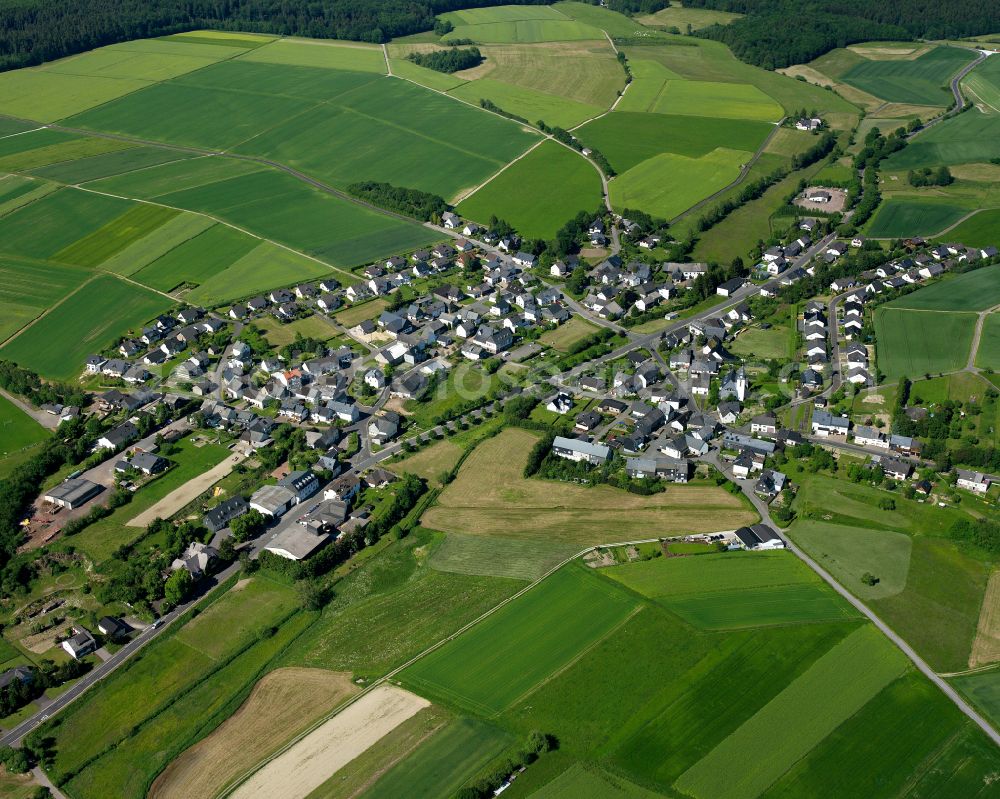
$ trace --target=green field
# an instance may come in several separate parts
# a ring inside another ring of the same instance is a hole
[[[41,122],[52,122],[113,100],[148,86],[148,82],[129,79],[71,75],[48,72],[37,69],[26,69],[6,72],[0,75],[0,113]]]
[[[605,155],[620,174],[664,152],[691,157],[705,156],[720,146],[750,152],[756,151],[772,128],[765,122],[704,117],[617,111],[583,126],[576,134],[587,145],[597,149]]]
[[[20,335],[0,348],[0,355],[49,377],[67,379],[79,374],[88,355],[103,348],[116,338],[171,307],[171,301],[162,296],[106,275],[100,275],[85,285]]]
[[[452,795],[491,760],[502,752],[511,741],[510,736],[498,728],[474,719],[463,718],[455,720],[431,736],[407,756],[378,778],[376,782],[360,795],[365,799],[393,799],[404,796],[420,799],[433,799]]]
[[[830,588],[822,585],[782,585],[745,590],[719,591],[682,596],[665,597],[661,601],[666,607],[694,626],[703,629],[721,630],[795,623],[844,620],[856,617],[857,613]]]
[[[647,160],[616,178],[609,186],[611,202],[617,208],[639,208],[651,214],[669,219],[680,214],[702,199],[725,187],[738,178],[742,167],[752,157],[752,153],[720,147],[697,159],[666,152]]]
[[[669,7],[655,13],[638,18],[643,24],[653,26],[677,27],[682,31],[686,30],[689,24],[694,31],[715,24],[727,24],[743,16],[742,14],[698,8],[685,8],[678,2],[672,2]]]
[[[975,364],[980,368],[996,371],[1000,369],[1000,316],[994,313],[987,316],[984,322],[982,333],[975,359]]]
[[[952,678],[953,684],[972,701],[975,706],[995,725],[1000,723],[1000,670],[994,669],[986,671]]]
[[[635,609],[636,603],[629,596],[578,567],[561,569],[521,597],[453,641],[420,660],[399,675],[403,683],[431,696],[489,715],[500,712],[536,687],[542,681],[609,633]]]
[[[652,38],[655,34],[624,14],[612,11],[605,7],[598,6],[587,2],[557,2],[553,8],[557,11],[580,22],[604,31],[611,37],[621,37],[644,36]]]
[[[597,331],[597,326],[581,317],[574,316],[556,328],[545,332],[539,338],[540,343],[565,352],[574,344]]]
[[[577,764],[530,796],[536,799],[578,799],[583,796],[592,799],[653,799],[661,795],[647,790],[616,775],[590,768]]]
[[[954,224],[969,212],[969,208],[947,202],[936,201],[919,198],[891,198],[882,203],[868,227],[869,235],[876,238],[899,238],[915,236],[932,236]]]
[[[456,211],[465,217],[486,223],[493,214],[509,222],[526,238],[550,238],[568,221],[580,211],[598,209],[601,199],[601,180],[594,165],[577,153],[555,142],[545,142],[459,204]]]
[[[1000,270],[995,265],[957,275],[925,287],[890,303],[889,307],[922,310],[949,311],[981,311],[991,308],[1000,303]]]
[[[947,235],[951,239],[972,247],[984,247],[994,245],[1000,238],[1000,209],[989,209],[980,211],[951,229]]]
[[[72,267],[47,264],[4,255],[0,260],[0,302],[5,310],[0,319],[0,341],[4,340],[30,321],[78,287],[90,276],[86,271]]]
[[[443,14],[439,17],[454,24],[454,30],[446,35],[445,39],[471,39],[483,43],[520,43],[551,42],[597,39],[603,37],[600,30],[575,20],[550,6],[501,6],[485,9],[471,9]]]
[[[782,116],[782,107],[755,85],[734,83],[686,80],[667,80],[652,108],[647,110],[659,113],[757,120],[767,122],[777,122]]]
[[[153,288],[168,292],[183,283],[202,284],[240,259],[259,245],[259,241],[240,231],[222,224],[214,224],[199,234],[181,243],[133,275],[134,279]]]
[[[450,95],[477,105],[481,99],[488,99],[505,111],[527,119],[532,125],[541,120],[550,125],[570,129],[606,110],[598,106],[582,103],[553,94],[521,86],[513,85],[489,78],[484,78],[471,82],[465,83],[449,91]]]
[[[136,204],[119,216],[88,235],[52,255],[52,260],[87,267],[95,267],[142,239],[173,219],[179,212],[175,210],[152,204]]]
[[[210,228],[218,224],[208,217],[191,213],[180,213],[140,240],[126,247],[100,264],[102,270],[124,275],[131,276],[177,249],[182,247]]]
[[[47,431],[23,411],[4,397],[0,395],[0,458],[6,457],[46,439]]]
[[[855,594],[865,600],[894,596],[904,590],[909,569],[912,538],[902,533],[833,524],[809,519],[797,520],[789,532],[795,541],[819,563]],[[873,574],[879,581],[875,586],[868,586],[860,580],[865,573]]]
[[[240,62],[256,62],[269,64],[367,72],[385,74],[386,70],[385,63],[381,48],[354,42],[338,42],[309,40],[279,39],[255,49],[241,56]]]
[[[107,139],[84,137],[44,129],[18,136],[11,144],[17,148],[16,152],[7,154],[0,158],[0,170],[27,172],[43,169],[51,165],[58,165],[78,159],[116,153],[126,152],[135,147],[132,143]],[[54,133],[61,133],[53,143]]]
[[[864,59],[839,77],[842,81],[875,96],[891,102],[925,105],[947,106],[952,100],[948,85],[951,78],[975,57],[971,50],[949,47],[937,47],[912,60],[907,58],[875,60]]]
[[[435,550],[429,562],[432,567],[441,571],[502,577],[525,580],[536,580],[563,560],[575,554],[579,550],[575,546],[543,541],[528,541],[495,537],[471,536],[449,533]]]
[[[83,157],[73,160],[53,164],[32,170],[34,175],[63,183],[78,184],[101,178],[142,169],[157,165],[194,157],[193,153],[154,147],[137,146],[122,150]]]
[[[850,634],[821,657],[803,674],[678,779],[676,788],[698,799],[754,799],[839,726],[872,699],[907,668],[907,659],[873,627],[865,626]],[[768,757],[756,758],[754,742],[768,740]]]
[[[984,113],[977,109],[972,109],[932,127],[908,144],[906,148],[895,153],[883,162],[883,169],[901,171],[925,166],[950,165],[970,163],[985,163],[996,157],[1000,157],[1000,113]]]
[[[875,319],[878,370],[884,374],[887,382],[893,383],[903,376],[917,376],[953,371],[964,367],[969,355],[976,319],[975,314],[909,310],[884,306],[876,310]]]

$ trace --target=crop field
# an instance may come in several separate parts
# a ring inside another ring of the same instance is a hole
[[[174,218],[179,212],[173,209],[147,204],[135,204],[122,214],[101,227],[52,255],[52,259],[59,262],[74,264],[85,267],[96,267],[125,248],[137,242]]]
[[[45,429],[18,407],[4,397],[0,395],[0,459],[47,439],[47,433]]]
[[[96,182],[88,187],[102,192],[148,200],[152,200],[168,193],[208,186],[214,183],[262,171],[266,168],[256,163],[219,157],[206,156],[166,164],[140,171],[111,177]]]
[[[790,534],[815,560],[855,594],[865,600],[894,596],[904,590],[909,569],[912,538],[902,533],[835,524],[801,518],[791,527]],[[875,586],[868,586],[860,580],[865,573],[871,574],[879,580]]]
[[[218,223],[202,215],[184,212],[177,215],[139,241],[127,246],[100,264],[102,270],[127,276],[131,276],[176,249],[187,243]]]
[[[111,795],[119,796],[123,799],[144,799],[154,778],[172,759],[231,714],[264,671],[309,624],[310,618],[302,613],[284,623],[271,637],[265,635],[224,664],[216,664],[214,671],[175,695],[176,701],[147,718],[118,743],[88,765],[67,784],[68,792],[80,799],[98,799]],[[274,741],[267,737],[258,737],[259,745],[266,746]]]
[[[672,2],[669,7],[650,15],[638,17],[637,20],[645,25],[653,26],[676,27],[684,32],[689,24],[694,31],[715,24],[727,24],[743,16],[742,14],[698,8],[685,8],[678,2]]]
[[[4,340],[55,303],[77,288],[90,276],[88,272],[73,267],[50,265],[3,255],[0,259],[0,303],[5,308],[0,323],[0,341]]]
[[[991,308],[1000,303],[1000,270],[995,265],[954,276],[923,288],[892,302],[890,307],[920,310],[951,311],[981,311]]]
[[[678,215],[702,199],[725,187],[739,176],[741,168],[752,157],[752,153],[720,147],[697,159],[666,152],[651,158],[616,178],[609,186],[610,199],[616,208],[640,208],[651,214],[669,219]]]
[[[511,743],[511,737],[500,729],[475,719],[459,718],[434,733],[420,745],[376,780],[361,796],[365,799],[395,799],[404,795],[416,799],[432,799],[453,795],[458,789]]]
[[[404,683],[419,691],[489,716],[502,711],[613,630],[638,607],[633,598],[579,566],[560,570],[529,591],[462,635],[407,668],[399,677]]]
[[[973,674],[952,678],[952,683],[989,719],[995,724],[1000,723],[1000,668]]]
[[[0,160],[0,170],[27,172],[76,159],[105,154],[126,151],[134,147],[132,143],[107,139],[84,137],[44,129],[16,137],[8,146],[8,152]],[[9,152],[12,146],[16,152]]]
[[[381,47],[353,42],[340,42],[324,40],[301,40],[293,38],[276,40],[240,56],[239,61],[280,65],[367,72],[385,75],[386,69]]]
[[[646,29],[628,16],[587,2],[569,2],[556,2],[554,9],[578,21],[607,32],[610,37],[622,37],[643,36],[651,38],[658,36],[655,32]]]
[[[965,367],[971,345],[976,319],[975,314],[910,310],[899,308],[882,307],[876,310],[875,325],[878,344],[877,351],[878,368],[885,376],[886,382],[894,382],[904,376],[953,371]]]
[[[889,170],[906,170],[918,167],[986,162],[1000,155],[1000,114],[973,109],[942,122],[923,133],[901,151],[895,153],[883,162],[883,168]]]
[[[857,617],[857,613],[830,588],[822,585],[793,584],[744,590],[712,591],[687,595],[665,597],[660,600],[666,607],[694,626],[703,629],[721,630],[784,624],[844,620]]]
[[[975,247],[983,247],[990,246],[1000,239],[1000,209],[988,209],[979,211],[950,230],[947,236],[968,246]]]
[[[68,184],[79,184],[102,178],[143,169],[163,164],[195,157],[194,153],[149,146],[134,146],[129,148],[87,156],[48,165],[32,170],[32,175]]]
[[[555,329],[545,332],[539,339],[540,343],[565,352],[571,346],[597,330],[597,326],[577,316],[573,316],[572,318]]]
[[[501,6],[487,9],[471,9],[443,14],[439,17],[454,24],[454,30],[446,35],[445,40],[456,39],[471,39],[483,43],[520,43],[572,41],[603,38],[600,30],[575,20],[550,6]]]
[[[888,59],[876,60],[864,59],[841,75],[840,79],[846,83],[890,102],[946,106],[951,100],[950,91],[947,87],[951,77],[971,61],[974,55],[971,50],[949,47],[937,47],[914,59]]]
[[[528,581],[538,579],[563,560],[575,554],[578,550],[576,546],[542,541],[531,541],[449,533],[434,551],[429,562],[432,567],[441,571],[468,574],[503,577]]]
[[[850,634],[821,657],[803,674],[678,779],[676,786],[680,790],[699,799],[751,799],[758,796],[808,752],[904,672],[908,662],[903,654],[889,643],[874,627],[865,626]],[[752,741],[769,740],[768,758],[756,758],[752,752]]]
[[[782,107],[769,96],[753,85],[745,84],[687,80],[667,80],[651,111],[660,113],[756,120],[775,123],[782,115]]]
[[[259,241],[240,231],[222,224],[212,224],[197,235],[182,242],[134,274],[134,279],[153,288],[163,291],[169,291],[183,283],[201,284],[233,264],[258,246]],[[203,216],[194,219],[205,220]]]
[[[234,714],[208,736],[176,758],[157,779],[148,795],[152,799],[210,799],[229,781],[253,766],[287,741],[333,710],[344,700],[359,690],[350,680],[349,675],[317,669],[285,668],[270,672],[257,683],[247,699]]]
[[[87,355],[104,347],[110,341],[171,307],[172,303],[161,295],[150,292],[107,275],[100,275],[85,285],[16,338],[3,346],[0,354],[48,377],[67,379],[78,374]]]
[[[664,114],[653,114],[617,111],[586,124],[576,134],[582,141],[603,153],[619,173],[623,173],[649,159],[666,152],[689,157],[698,157],[706,155],[719,147],[754,152],[772,129],[766,122]]]
[[[533,124],[541,119],[549,125],[569,129],[602,113],[605,109],[596,105],[587,104],[531,88],[513,85],[486,77],[459,86],[449,91],[450,95],[477,105],[482,98],[488,99],[505,111],[527,119]]]
[[[594,165],[577,153],[555,142],[544,142],[459,204],[456,211],[463,216],[485,223],[493,215],[505,219],[527,238],[550,238],[571,218],[579,212],[598,208],[601,201],[601,178]]]
[[[390,59],[393,75],[403,79],[412,81],[420,85],[434,90],[447,92],[466,82],[463,78],[459,77],[455,74],[448,74],[420,66],[405,58],[394,58]]]
[[[62,189],[0,218],[0,249],[10,254],[38,259],[48,259],[129,210],[132,204],[128,201],[73,189]]]
[[[577,763],[530,796],[536,799],[577,799],[583,795],[591,799],[654,799],[662,795],[647,790],[616,775],[593,768],[588,768]]]
[[[975,362],[976,366],[983,369],[1000,370],[1000,316],[994,313],[987,316],[984,322],[980,342],[976,353]]]
[[[423,525],[445,532],[524,539],[542,539],[554,542],[586,545],[664,535],[677,532],[728,530],[756,520],[756,516],[736,497],[716,487],[676,486],[646,498],[606,486],[587,488],[566,483],[523,477],[523,469],[536,436],[524,430],[509,429],[483,443],[466,459],[456,479],[445,488],[438,500],[423,516]]]
[[[970,209],[945,201],[929,201],[922,198],[890,198],[881,205],[868,227],[868,235],[877,238],[899,238],[915,236],[931,236],[951,226],[968,213]]]
[[[99,77],[61,74],[33,68],[5,72],[0,78],[0,113],[45,123],[55,121],[110,101],[148,86],[148,82],[131,79]]]
[[[643,57],[640,53],[636,53],[634,58],[628,59],[633,78],[615,110],[619,112],[636,112],[647,113],[651,111],[668,81],[683,79],[679,74],[669,69],[660,62]]]

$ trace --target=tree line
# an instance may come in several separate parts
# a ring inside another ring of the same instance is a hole
[[[442,214],[447,211],[449,207],[446,201],[438,195],[411,188],[397,187],[385,182],[365,181],[351,184],[346,188],[349,194],[384,209],[423,220],[439,222]]]
[[[723,42],[742,60],[769,69],[775,69],[809,61],[833,49],[855,43],[874,40],[953,39],[994,32],[1000,27],[1000,4],[986,0],[952,0],[946,3],[928,3],[923,0],[839,0],[835,3],[818,0],[683,0],[683,6],[739,13],[747,15],[726,25],[713,25],[698,31],[695,35]]]

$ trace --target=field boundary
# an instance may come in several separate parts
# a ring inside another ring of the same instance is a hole
[[[12,334],[6,339],[0,342],[0,346],[6,345],[14,340],[72,297],[78,293],[85,287],[102,275],[110,275],[114,273],[96,272],[78,286],[55,303],[47,308],[41,313],[33,319],[28,322]],[[169,299],[175,301],[173,297]]]

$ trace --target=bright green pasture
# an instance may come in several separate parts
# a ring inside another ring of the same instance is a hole
[[[100,799],[112,795],[126,799],[143,799],[147,795],[151,782],[174,758],[233,713],[260,677],[313,620],[309,615],[299,614],[281,625],[273,635],[265,636],[227,663],[177,696],[177,701],[143,722],[115,746],[91,763],[67,784],[72,795],[81,799]]]
[[[522,596],[451,642],[418,661],[400,675],[402,682],[418,690],[487,715],[498,713],[534,688],[542,681],[609,633],[636,608],[636,602],[625,593],[579,567],[561,569]]]
[[[360,795],[364,799],[395,799],[402,796],[424,799],[451,796],[511,743],[511,737],[502,730],[476,719],[463,718],[455,720],[429,737],[414,750],[388,770]]]
[[[755,121],[661,114],[651,114],[617,111],[584,125],[575,135],[588,146],[595,148],[605,155],[619,173],[623,173],[644,161],[665,152],[692,157],[704,156],[720,146],[750,152],[756,150],[772,128],[769,124]]]
[[[46,259],[115,219],[128,210],[133,204],[125,200],[72,189],[62,189],[0,218],[0,251],[31,258]]]
[[[324,264],[299,253],[268,242],[261,242],[255,248],[223,270],[209,277],[187,296],[188,301],[210,304],[246,296],[282,285],[329,276],[332,270]],[[345,273],[337,272],[336,277],[342,281],[346,278]]]
[[[81,239],[53,254],[52,259],[62,263],[69,263],[87,267],[95,267],[126,248],[138,242],[177,216],[179,211],[161,206],[149,204],[134,204],[121,215]]]
[[[0,319],[0,341],[8,337],[28,321],[34,318],[82,284],[91,275],[84,270],[72,267],[42,263],[32,260],[23,260],[13,256],[0,257],[0,304],[5,309]]]
[[[578,552],[578,547],[541,540],[522,540],[497,537],[448,533],[435,550],[429,562],[432,567],[441,571],[503,577],[526,580],[538,579],[564,559]]]
[[[861,709],[883,689],[906,670],[909,660],[874,628],[867,625],[853,632],[817,660],[798,678],[676,781],[676,788],[698,799],[754,799],[840,725]],[[767,740],[768,757],[756,757],[755,744]]]
[[[584,796],[590,799],[654,799],[662,795],[645,789],[616,775],[593,768],[589,768],[576,764],[539,790],[530,795],[535,799],[579,799]]]
[[[898,238],[916,236],[931,236],[951,226],[968,213],[970,209],[956,204],[920,198],[891,198],[881,204],[868,228],[869,235],[878,238]]]
[[[911,672],[886,686],[854,716],[846,721],[778,780],[764,795],[769,799],[797,799],[810,796],[915,796],[906,792],[915,775],[942,769],[941,756],[963,737],[955,732],[971,725],[937,687]],[[937,795],[958,797],[972,794],[946,792]],[[877,774],[873,774],[872,765],[878,763]],[[986,760],[995,761],[998,755],[992,754]]]
[[[241,56],[238,60],[270,64],[356,71],[386,74],[386,65],[381,47],[351,42],[338,42],[322,40],[279,39],[255,49]]]
[[[484,223],[495,215],[508,221],[525,237],[551,238],[577,212],[599,208],[601,200],[601,183],[599,174],[593,164],[575,152],[554,142],[545,142],[459,204],[458,212],[464,216]]]
[[[671,153],[664,153],[647,160],[616,178],[609,185],[610,200],[616,208],[638,208],[651,214],[669,219],[678,215],[706,197],[723,188],[738,178],[741,168],[753,155],[749,152],[720,147],[697,159]]]
[[[875,324],[877,340],[877,361],[879,370],[886,376],[886,381],[893,382],[904,376],[920,376],[925,374],[953,371],[966,365],[971,345],[977,316],[970,313],[945,313],[933,311],[918,311],[889,307],[876,309]]]
[[[925,287],[892,302],[889,308],[906,308],[922,310],[955,311],[981,311],[991,308],[1000,303],[1000,269],[996,265],[983,268],[957,275]]]
[[[747,84],[684,80],[667,80],[651,111],[662,113],[757,120],[775,123],[782,115],[782,107],[756,86]]]
[[[47,436],[46,430],[23,411],[4,397],[0,395],[0,459],[44,440]]]
[[[287,246],[307,252],[335,265],[354,265],[371,261],[381,256],[410,249],[438,240],[440,236],[414,222],[391,217],[307,185],[290,175],[276,170],[265,170],[188,189],[165,194],[157,198],[165,204],[211,214]]]
[[[194,157],[193,153],[155,147],[136,146],[123,150],[82,157],[74,160],[57,163],[32,170],[32,174],[63,183],[78,184],[111,176]]]
[[[797,543],[805,549],[813,559],[830,572],[856,595],[865,600],[893,596],[904,590],[909,569],[912,537],[902,533],[834,524],[808,519],[799,519],[789,531]],[[869,586],[860,580],[867,572],[878,579],[877,585]]]
[[[455,87],[448,94],[478,105],[481,99],[488,99],[505,111],[527,119],[532,125],[541,120],[551,127],[557,126],[568,129],[602,113],[605,109],[544,92],[510,84],[488,78],[484,78]]]
[[[175,216],[140,240],[126,247],[100,264],[102,270],[128,276],[133,275],[148,265],[156,261],[218,223],[203,215],[185,212]]]
[[[661,602],[692,625],[702,629],[731,629],[793,623],[844,620],[857,617],[857,613],[830,588],[819,584],[804,585],[785,585],[743,590],[721,591],[663,598]]]
[[[930,128],[910,142],[907,147],[890,156],[883,164],[883,168],[890,170],[908,170],[916,167],[989,162],[991,158],[1000,157],[1000,113],[985,113],[975,108],[967,112],[960,114]]]
[[[987,316],[984,322],[982,333],[976,355],[975,364],[980,368],[1000,371],[1000,315],[995,313]]]
[[[42,68],[45,72],[85,77],[139,80],[157,82],[170,79],[189,72],[209,66],[219,60],[207,53],[196,55],[185,55],[149,51],[136,48],[145,46],[142,41],[113,45],[66,58],[46,65]]]
[[[949,239],[974,247],[984,247],[993,245],[1000,240],[1000,209],[981,210],[969,218],[960,223],[946,234]]]
[[[153,288],[168,292],[183,283],[201,284],[234,263],[259,245],[259,240],[226,225],[214,224],[199,234],[184,241],[133,275],[134,279]]]
[[[952,76],[960,70],[975,57],[973,51],[950,47],[937,47],[914,59],[887,59],[873,60],[865,59],[859,62],[840,77],[842,81],[875,96],[891,102],[925,105],[947,105],[952,100],[948,85]]]
[[[629,58],[629,64],[633,79],[625,91],[615,111],[650,113],[669,80],[681,79],[681,76],[669,69],[660,62],[644,58],[638,53],[634,59]]]
[[[104,348],[116,338],[171,307],[171,300],[108,275],[101,275],[88,283],[15,339],[0,349],[0,354],[48,377],[66,379],[79,374],[86,356]]]
[[[41,122],[52,122],[92,108],[148,86],[148,82],[142,80],[62,74],[33,68],[6,72],[0,75],[0,113]]]

